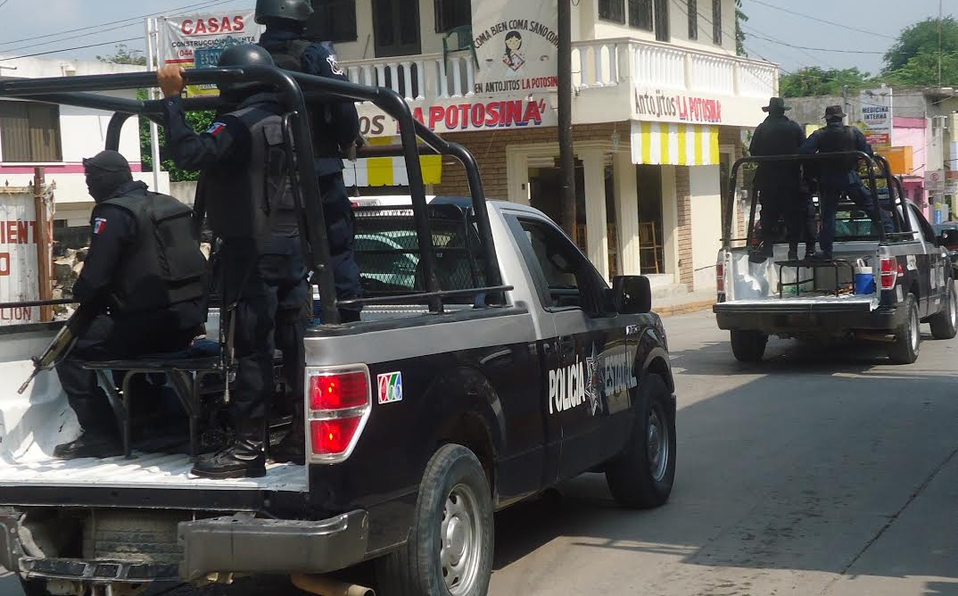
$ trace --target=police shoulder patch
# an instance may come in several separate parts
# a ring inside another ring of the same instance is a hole
[[[334,75],[341,76],[345,75],[345,71],[339,64],[335,57],[333,55],[329,55],[326,59],[330,67],[331,71]]]
[[[95,217],[93,223],[93,234],[98,235],[105,231],[107,223],[107,219],[102,217]]]
[[[214,122],[211,126],[207,131],[208,134],[215,136],[226,130],[227,126],[221,122]]]

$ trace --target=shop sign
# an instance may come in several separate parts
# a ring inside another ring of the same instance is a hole
[[[481,2],[472,2],[473,40],[479,61],[474,91],[478,94],[512,93],[533,90],[548,90],[557,88],[557,53],[558,43],[556,2],[549,0],[524,0],[520,2],[505,0],[485,0]]]
[[[892,88],[883,87],[879,89],[862,91],[860,95],[860,102],[862,115],[863,131],[866,139],[874,149],[891,147],[891,139],[893,120],[893,99]]]
[[[21,192],[9,192],[13,189],[0,193],[0,302],[9,303],[13,302],[34,301],[39,299],[38,261],[38,251],[39,231],[37,227],[33,194],[25,189]],[[40,309],[33,307],[0,308],[0,326],[36,322],[40,322]]]
[[[413,117],[434,132],[441,133],[533,128],[556,125],[555,113],[544,99],[512,99],[438,104],[411,107]],[[373,106],[366,104],[359,104],[361,132],[366,137],[397,136],[399,127],[396,121]]]
[[[217,65],[221,54],[229,47],[235,45],[256,43],[263,29],[254,22],[255,11],[250,9],[195,15],[158,18],[158,65],[178,64],[186,69],[212,68]],[[214,85],[188,86],[187,95],[217,95],[218,91]]]
[[[662,90],[652,90],[636,89],[635,94],[635,110],[639,120],[651,120],[665,122],[677,122],[711,124],[723,124],[722,101],[718,98],[688,94],[663,92]]]

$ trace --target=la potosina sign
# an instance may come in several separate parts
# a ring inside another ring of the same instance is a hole
[[[479,66],[474,90],[476,94],[490,94],[524,92],[535,90],[548,90],[557,88],[557,55],[558,43],[556,2],[548,0],[486,0],[472,3],[473,39],[478,58]]]

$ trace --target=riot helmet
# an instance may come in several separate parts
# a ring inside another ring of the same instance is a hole
[[[269,19],[279,19],[292,21],[300,23],[305,23],[314,12],[309,0],[257,0],[255,12],[255,22],[258,24],[266,24]]]
[[[221,55],[218,62],[218,67],[276,66],[269,52],[260,46],[251,44],[241,44],[229,47]],[[264,87],[263,83],[251,82],[224,82],[218,84],[219,91],[225,95],[250,94]]]

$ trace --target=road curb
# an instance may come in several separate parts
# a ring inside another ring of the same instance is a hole
[[[654,312],[663,318],[672,316],[695,313],[711,309],[717,302],[714,298],[709,300],[701,301],[675,305],[667,306],[660,308],[653,308]]]

